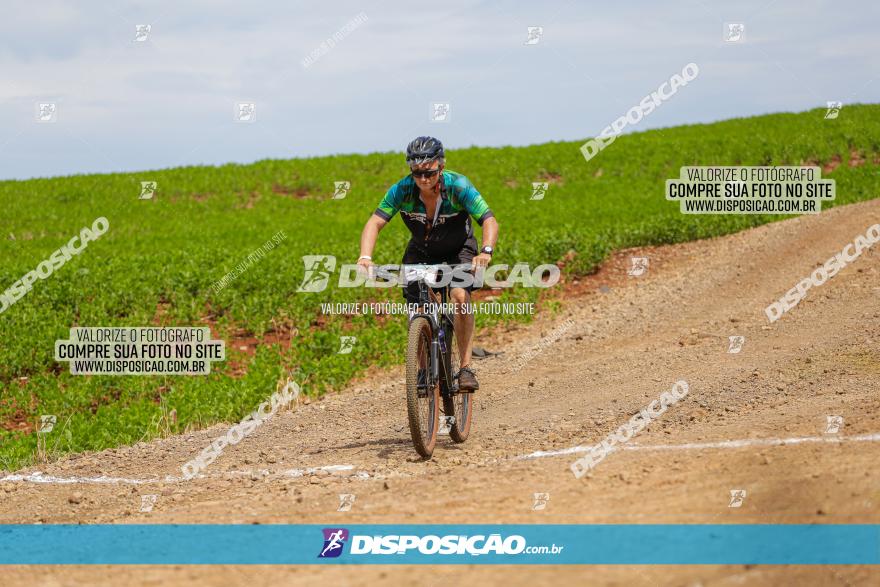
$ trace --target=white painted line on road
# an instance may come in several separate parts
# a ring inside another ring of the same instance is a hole
[[[354,470],[354,465],[331,465],[317,468],[297,469],[291,469],[283,472],[284,476],[299,477],[317,472],[319,470],[324,470],[332,472],[337,471]]]
[[[26,482],[46,484],[73,484],[77,483],[100,484],[141,484],[154,483],[164,481],[161,479],[132,479],[102,476],[98,477],[58,477],[49,475],[45,475],[39,471],[26,474],[13,474],[0,478],[0,482]]]
[[[102,476],[96,477],[61,477],[46,475],[39,471],[26,474],[11,474],[0,478],[0,482],[25,482],[41,484],[121,484],[136,485],[162,483],[171,483],[192,480],[179,477],[173,477],[141,479]],[[250,476],[256,473],[263,477],[274,476],[295,478],[313,474],[321,470],[330,472],[339,471],[349,471],[355,469],[354,465],[330,465],[321,467],[315,467],[304,469],[291,469],[274,473],[268,470],[242,471],[232,471],[207,475],[199,475],[193,478],[199,479],[210,478],[222,478],[228,475],[239,476]],[[359,471],[352,476],[361,479],[369,478],[369,474],[364,471]]]
[[[845,442],[880,442],[880,433],[853,436],[830,436],[800,437],[781,439],[749,439],[702,443],[693,443],[665,445],[646,445],[628,444],[615,446],[608,452],[615,452],[619,450],[640,451],[733,449],[766,446],[783,446],[810,443],[822,443],[837,444]],[[96,477],[60,477],[49,475],[37,471],[26,474],[13,474],[0,478],[0,482],[26,482],[38,484],[127,484],[134,485],[181,482],[191,480],[178,477],[140,479],[102,476]],[[328,465],[303,469],[291,469],[274,473],[265,469],[250,471],[232,471],[207,475],[198,475],[195,479],[214,478],[222,478],[229,475],[238,476],[250,476],[256,473],[263,477],[286,477],[297,478],[313,474],[319,471],[351,471],[355,469],[355,465]],[[514,460],[525,460],[587,452],[592,447],[584,446],[576,446],[564,449],[549,451],[538,451],[514,458]],[[360,479],[369,479],[371,474],[361,470],[351,476]]]
[[[880,441],[880,433],[852,436],[827,436],[799,437],[783,439],[749,439],[702,443],[692,443],[668,445],[646,445],[628,444],[618,445],[610,449],[608,453],[615,452],[619,450],[640,451],[681,450],[732,449],[765,446],[782,446],[809,443],[875,442]],[[532,459],[588,452],[593,446],[576,446],[563,449],[548,451],[538,451],[518,457],[516,460]]]

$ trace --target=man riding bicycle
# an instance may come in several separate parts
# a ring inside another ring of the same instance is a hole
[[[498,223],[482,196],[465,176],[453,171],[445,171],[445,153],[441,142],[437,138],[422,136],[415,139],[408,145],[406,159],[412,173],[391,186],[375,211],[366,223],[361,236],[359,265],[368,270],[373,263],[371,256],[379,233],[398,211],[412,236],[406,248],[402,261],[403,265],[418,264],[444,264],[453,265],[469,264],[473,269],[486,267],[490,261],[498,235]],[[474,313],[464,311],[465,305],[470,303],[470,293],[476,286],[451,287],[450,294],[456,309],[454,328],[460,354],[459,389],[474,391],[479,388],[475,373],[470,367],[474,326]],[[418,285],[412,282],[404,289],[404,296],[409,303],[418,303]],[[482,247],[478,253],[471,222],[471,216],[482,228]]]

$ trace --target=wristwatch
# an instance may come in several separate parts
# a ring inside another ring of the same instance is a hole
[[[487,254],[491,256],[493,254],[494,248],[490,246],[485,246],[479,251],[482,253]]]

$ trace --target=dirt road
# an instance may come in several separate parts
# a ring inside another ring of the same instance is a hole
[[[429,463],[415,458],[406,424],[401,370],[373,374],[344,392],[276,415],[238,445],[230,446],[198,479],[165,481],[230,425],[126,448],[70,458],[0,481],[0,516],[9,523],[456,523],[880,523],[880,244],[865,253],[771,325],[763,309],[880,220],[880,199],[769,225],[727,237],[673,246],[620,252],[595,275],[572,286],[561,313],[528,326],[483,336],[477,344],[504,353],[475,363],[481,383],[472,438],[461,446],[443,438]],[[453,580],[484,584],[698,585],[879,584],[880,569],[867,567],[666,566],[662,567],[391,567],[151,567],[98,567],[4,568],[4,585],[189,584],[224,585],[375,584],[438,585]],[[596,444],[679,380],[688,381],[690,394],[583,478],[577,480],[568,467],[583,453],[564,450]],[[626,275],[631,255],[650,258],[645,275]],[[339,493],[356,495],[350,511],[339,512]],[[744,336],[740,353],[730,352],[730,336]],[[535,493],[549,493],[545,508],[534,510]],[[141,512],[144,495],[156,495],[151,511]],[[535,357],[520,369],[516,358],[531,350]],[[569,319],[574,322],[558,338],[553,328]],[[730,508],[733,490],[744,490],[738,505]]]

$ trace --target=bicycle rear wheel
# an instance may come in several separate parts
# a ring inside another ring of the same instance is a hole
[[[473,393],[459,393],[458,388],[458,383],[455,378],[460,368],[460,356],[458,342],[452,327],[447,330],[445,338],[447,346],[447,353],[442,362],[445,389],[443,394],[444,412],[445,416],[452,416],[454,419],[449,431],[450,438],[457,443],[465,442],[469,434],[473,418],[472,409],[473,405],[472,401]]]
[[[416,317],[410,323],[409,327],[406,366],[406,385],[408,420],[414,446],[419,455],[425,458],[431,457],[436,444],[439,419],[439,382],[432,381],[430,351],[431,347],[432,331],[429,321],[423,317]]]

